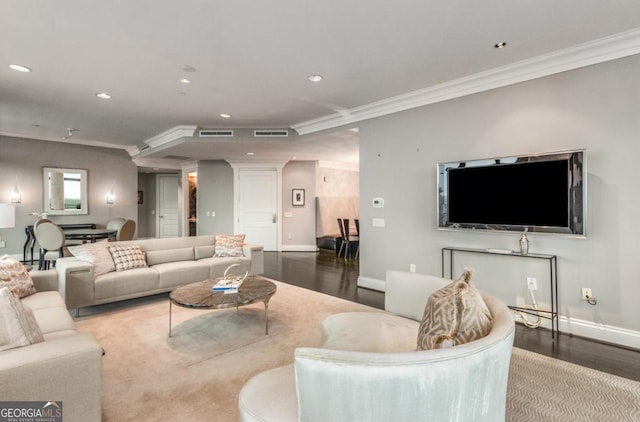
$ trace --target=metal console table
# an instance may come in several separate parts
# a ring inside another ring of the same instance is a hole
[[[449,278],[453,278],[454,256],[454,252],[498,255],[508,257],[531,259],[538,259],[547,260],[549,264],[550,285],[551,299],[551,310],[535,310],[514,306],[508,306],[510,309],[551,320],[551,330],[552,338],[555,339],[557,332],[559,335],[558,314],[558,298],[557,275],[557,255],[538,254],[532,253],[525,255],[516,252],[508,253],[501,251],[494,251],[486,249],[480,249],[456,247],[442,247],[442,276],[445,277],[445,257],[448,252],[449,258]]]

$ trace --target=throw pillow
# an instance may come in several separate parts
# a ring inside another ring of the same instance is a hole
[[[244,234],[236,235],[230,235],[216,234],[215,239],[215,244],[214,257],[236,257],[243,256],[243,252],[242,247],[244,243],[245,236]]]
[[[44,341],[43,335],[40,329],[31,309],[24,305],[11,291],[7,286],[0,288],[0,351],[28,345]]]
[[[102,241],[94,243],[89,243],[76,246],[69,246],[68,249],[71,254],[80,260],[86,262],[93,264],[93,270],[95,276],[115,271],[115,265],[111,254],[109,251],[109,243],[106,239]]]
[[[461,277],[434,293],[430,296],[425,307],[424,315],[419,328],[418,339],[418,350],[423,350],[445,348],[469,342],[484,337],[490,332],[492,325],[492,317],[489,310],[477,289],[471,283],[472,271],[466,268]]]
[[[133,245],[129,246],[109,246],[109,250],[112,256],[116,271],[122,271],[131,269],[148,267],[144,253],[138,245]]]
[[[36,293],[36,290],[32,278],[24,265],[15,259],[7,255],[5,255],[0,258],[0,287],[8,287],[17,297],[21,298]]]

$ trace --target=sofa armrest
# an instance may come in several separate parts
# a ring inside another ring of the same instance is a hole
[[[243,250],[244,256],[250,259],[251,267],[250,265],[249,275],[258,275],[264,273],[264,250],[263,246],[252,244],[243,244]]]
[[[58,274],[58,279],[59,291],[64,298],[67,308],[78,308],[92,305],[94,301],[95,284],[92,264],[72,257],[62,258],[57,260],[56,267]]]
[[[429,297],[432,293],[450,283],[451,280],[446,279],[429,275],[408,272],[388,270],[386,274],[385,299],[385,310],[400,316],[406,317],[418,321],[422,319],[426,303]]]
[[[63,401],[63,417],[65,421],[99,421],[101,417],[101,383],[103,350],[93,335],[86,333],[72,335],[44,341],[40,343],[0,352],[0,397],[7,401]]]
[[[37,291],[58,291],[58,275],[56,269],[52,269],[48,270],[37,270],[29,272],[29,274],[33,281],[35,287]]]

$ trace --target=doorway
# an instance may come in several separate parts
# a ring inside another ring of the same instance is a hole
[[[253,243],[263,245],[265,251],[277,251],[279,243],[279,200],[278,190],[279,183],[278,172],[274,169],[256,170],[244,169],[239,171],[238,184],[238,232],[246,235],[245,239],[246,243]]]

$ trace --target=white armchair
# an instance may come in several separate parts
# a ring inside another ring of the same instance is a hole
[[[448,349],[415,351],[419,322],[412,318],[421,316],[427,298],[433,291],[451,281],[429,276],[408,273],[395,272],[387,275],[387,296],[384,307],[401,310],[403,317],[387,312],[337,314],[328,318],[323,327],[326,348],[298,348],[295,352],[294,364],[270,370],[256,376],[246,383],[239,396],[239,421],[448,421],[504,421],[508,374],[515,327],[512,314],[502,302],[484,293],[483,297],[493,317],[493,327],[487,337]],[[384,348],[398,349],[393,345],[396,341],[412,348],[402,352],[381,352]],[[377,339],[375,327],[380,327],[394,339]],[[354,341],[355,333],[364,338],[362,342]]]

